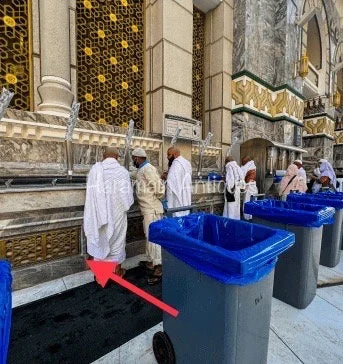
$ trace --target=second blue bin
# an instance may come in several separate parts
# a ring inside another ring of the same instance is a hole
[[[295,235],[295,242],[294,246],[284,253],[280,258],[276,266],[275,272],[273,296],[297,308],[306,308],[312,301],[316,293],[323,227],[326,224],[332,224],[335,211],[333,208],[319,205],[311,205],[302,203],[286,202],[275,200],[262,200],[258,201],[249,202],[244,205],[244,212],[253,215],[253,222],[259,223],[270,227],[292,231]]]

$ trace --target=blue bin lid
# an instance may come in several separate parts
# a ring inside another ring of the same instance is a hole
[[[287,201],[300,202],[313,204],[332,207],[338,210],[343,208],[343,200],[342,200],[335,198],[329,198],[325,195],[321,193],[313,194],[291,193],[287,196]]]
[[[325,198],[332,198],[339,199],[343,200],[343,192],[336,192],[329,191],[325,192],[319,192],[315,195],[318,197]]]
[[[226,283],[244,285],[253,283],[261,279],[273,269],[277,260],[277,256],[294,244],[295,239],[293,233],[286,231],[274,229],[259,225],[230,219],[215,215],[201,213],[175,218],[166,218],[150,224],[149,229],[149,240],[160,245],[177,258],[191,266],[195,269],[221,282]]]
[[[324,207],[326,206],[312,204],[300,202],[288,202],[269,199],[253,201],[244,204],[244,212],[251,215],[270,221],[286,224],[309,227],[319,227],[325,224],[332,224],[334,220],[335,209],[331,207]]]

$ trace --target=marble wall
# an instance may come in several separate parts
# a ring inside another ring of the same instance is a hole
[[[275,84],[276,72],[276,67],[281,68],[284,62],[284,52],[285,44],[287,4],[287,0],[273,0],[275,1],[263,0],[258,1],[252,0],[245,0],[241,1],[235,1],[234,10],[234,37],[233,60],[233,74],[246,69],[270,84]]]
[[[331,164],[333,161],[333,149],[334,141],[331,139],[323,136],[321,137],[309,137],[303,139],[303,146],[308,152],[308,154],[303,156],[304,164],[309,164],[312,168],[319,159],[326,158]]]
[[[334,168],[339,169],[341,175],[343,172],[343,144],[339,145],[335,145],[333,149],[333,164]]]

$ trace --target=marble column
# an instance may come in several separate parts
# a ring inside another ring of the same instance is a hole
[[[193,5],[192,0],[146,0],[146,47],[145,51],[146,67],[146,102],[145,127],[147,131],[163,133],[163,122],[165,114],[172,114],[192,118],[192,48],[193,26]],[[191,160],[191,143],[179,140],[178,146],[185,157]],[[165,140],[164,150],[168,147],[169,140]],[[164,158],[164,167],[167,162]]]
[[[38,106],[39,111],[51,114],[62,115],[68,115],[71,109],[71,105],[74,97],[71,91],[70,76],[70,50],[69,27],[69,0],[40,0],[39,4],[40,8],[40,29],[41,51],[41,84],[38,89],[42,102]]]
[[[224,0],[218,7],[206,14],[205,33],[205,131],[205,135],[210,130],[214,135],[214,141],[221,143],[223,151],[223,158],[225,157],[227,149],[231,143],[231,110],[232,106],[231,87],[232,63],[233,35],[233,5],[232,1]]]

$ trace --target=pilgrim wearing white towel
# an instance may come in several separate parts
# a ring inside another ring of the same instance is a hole
[[[167,152],[167,156],[169,163],[169,169],[167,177],[167,190],[166,195],[168,204],[168,208],[174,208],[187,206],[191,206],[192,180],[192,168],[190,162],[180,155],[180,150],[174,147],[170,147]],[[174,213],[174,216],[182,216],[187,215],[190,211],[180,212]]]
[[[240,220],[240,198],[241,188],[245,188],[244,176],[241,169],[238,165],[233,159],[230,155],[225,161],[226,165],[225,164],[226,171],[225,188],[229,193],[233,195],[234,201],[228,202],[226,198],[226,192],[225,190],[224,197],[225,198],[223,216],[228,218]]]
[[[251,198],[251,196],[258,194],[258,191],[256,183],[256,166],[254,162],[250,157],[247,156],[242,159],[242,166],[241,168],[246,185],[244,196],[244,203],[249,202]],[[252,216],[248,214],[244,214],[244,220],[248,220],[252,219]]]
[[[84,231],[87,238],[87,252],[97,260],[112,261],[118,263],[116,269],[116,273],[122,276],[125,272],[121,267],[121,263],[125,260],[126,256],[125,247],[126,243],[127,221],[127,212],[134,201],[132,188],[128,171],[118,163],[118,152],[116,148],[111,147],[107,147],[104,152],[104,160],[95,164],[91,169],[88,175],[87,182],[86,197],[84,213]]]

